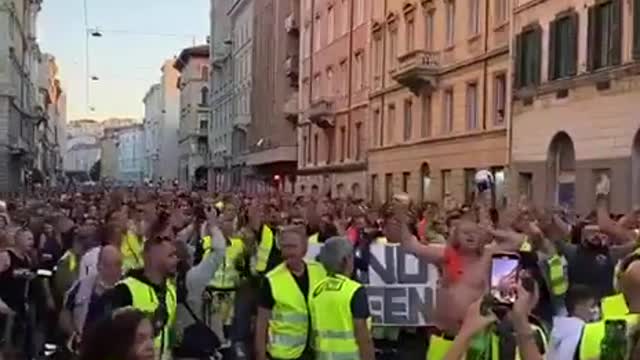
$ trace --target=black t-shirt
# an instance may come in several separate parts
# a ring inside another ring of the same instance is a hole
[[[270,310],[274,308],[275,302],[270,283],[267,277],[264,277],[261,283],[258,296],[258,302],[259,306]],[[304,271],[299,277],[293,273],[291,273],[299,289],[304,296],[306,301],[308,297],[309,289],[309,278],[306,264],[305,263]]]
[[[30,261],[28,257],[20,258],[11,251],[6,251],[10,259],[10,266],[4,272],[0,273],[0,298],[14,311],[19,314],[23,314],[26,310],[26,299],[30,299],[29,290],[30,276],[33,276]]]

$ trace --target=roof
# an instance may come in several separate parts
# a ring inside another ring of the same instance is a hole
[[[174,64],[174,68],[180,71],[185,67],[191,57],[209,57],[210,48],[208,44],[206,45],[201,45],[183,49]]]

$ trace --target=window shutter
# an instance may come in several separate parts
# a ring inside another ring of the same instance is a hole
[[[634,40],[633,53],[635,59],[640,59],[640,0],[635,0],[633,7],[633,22],[634,20],[633,33]]]
[[[532,47],[533,49],[532,54],[534,58],[534,63],[532,71],[532,76],[533,84],[536,85],[540,84],[541,78],[541,69],[542,49],[541,45],[542,41],[542,28],[538,25],[533,31],[534,33],[532,37],[533,41]]]
[[[568,75],[573,76],[577,74],[578,58],[578,45],[579,39],[578,35],[579,31],[579,14],[575,11],[570,14],[569,42],[570,41],[568,61]]]
[[[612,8],[611,31],[611,48],[610,57],[611,65],[619,65],[621,62],[622,34],[622,27],[621,4],[621,0],[613,0],[611,4]]]
[[[596,22],[596,6],[593,6],[588,9],[588,27],[587,50],[587,71],[593,71],[595,67],[596,53],[597,48],[595,43],[596,41],[596,33],[597,29]]]
[[[556,53],[556,47],[557,39],[556,34],[557,24],[557,20],[555,20],[550,22],[549,27],[549,41],[548,50],[549,48],[548,55],[548,81],[552,81],[552,80],[556,79],[556,71],[558,61],[563,61],[563,59],[556,59],[557,54]]]
[[[522,83],[523,75],[522,77],[523,67],[523,59],[522,48],[523,50],[522,41],[522,32],[516,36],[515,41],[516,42],[515,47],[515,54],[516,62],[515,60],[514,78],[514,82],[515,88],[520,88]]]

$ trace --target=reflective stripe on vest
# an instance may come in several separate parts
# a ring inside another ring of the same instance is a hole
[[[555,296],[561,296],[565,294],[568,288],[568,281],[566,271],[565,273],[566,262],[565,258],[555,254],[547,260],[549,271],[549,277],[551,285],[552,294]]]
[[[60,262],[66,262],[68,265],[68,270],[73,273],[77,269],[78,265],[77,257],[74,253],[70,251],[66,251],[64,255],[61,258]]]
[[[167,312],[167,320],[162,330],[158,336],[154,338],[154,347],[156,354],[156,359],[163,359],[170,358],[170,334],[176,319],[177,298],[175,285],[171,281],[167,281],[167,293],[165,297],[165,304]],[[155,290],[149,285],[133,277],[128,277],[120,282],[128,287],[132,300],[132,306],[137,309],[147,314],[153,315],[158,307],[159,303]]]
[[[260,242],[258,246],[257,254],[257,258],[255,266],[255,272],[262,272],[266,271],[270,254],[274,243],[274,239],[272,230],[265,224],[262,228]]]
[[[601,303],[602,319],[618,318],[624,316],[629,313],[629,310],[625,299],[623,294],[617,294],[603,298],[602,298]]]
[[[223,264],[220,265],[216,271],[212,280],[211,280],[210,285],[218,289],[234,289],[240,284],[240,273],[237,267],[238,261],[242,260],[242,255],[244,252],[244,243],[242,239],[236,238],[230,238],[230,245],[226,248],[224,260]],[[208,254],[207,249],[204,254]]]
[[[314,233],[313,235],[309,236],[308,240],[309,244],[318,244],[319,242],[319,233]]]
[[[313,333],[313,346],[317,359],[336,360],[359,358],[359,349],[354,335],[353,316],[351,309],[351,301],[355,293],[362,285],[341,275],[333,275],[327,277],[314,287],[309,297],[309,308]]]
[[[580,360],[600,359],[602,345],[607,334],[606,332],[607,322],[613,320],[624,320],[627,325],[627,332],[631,331],[638,323],[638,314],[630,314],[614,318],[607,319],[591,323],[585,324],[582,335],[580,340],[579,357]]]
[[[375,239],[375,243],[378,244],[387,244],[388,241],[386,237],[378,237]]]
[[[274,305],[268,327],[268,339],[267,350],[272,357],[280,359],[296,359],[302,355],[307,343],[309,316],[305,294],[302,294],[293,276],[284,264],[280,264],[265,276],[269,282],[274,301]],[[327,275],[323,266],[316,262],[307,261],[307,272],[309,280],[309,289],[313,289]]]
[[[142,249],[143,247],[142,243],[137,235],[131,231],[126,231],[128,232],[123,236],[123,240],[120,249],[122,256],[122,264],[123,273],[125,273],[129,270],[143,267]]]

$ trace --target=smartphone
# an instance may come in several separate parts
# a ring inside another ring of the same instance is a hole
[[[626,357],[628,347],[627,332],[627,324],[625,320],[619,319],[621,320],[605,320],[605,336],[601,343],[601,354],[602,352],[601,360],[624,360]]]
[[[492,256],[491,264],[490,285],[490,293],[495,302],[498,304],[510,306],[514,303],[517,297],[517,288],[519,280],[518,275],[521,268],[519,255],[515,253],[497,253]]]

